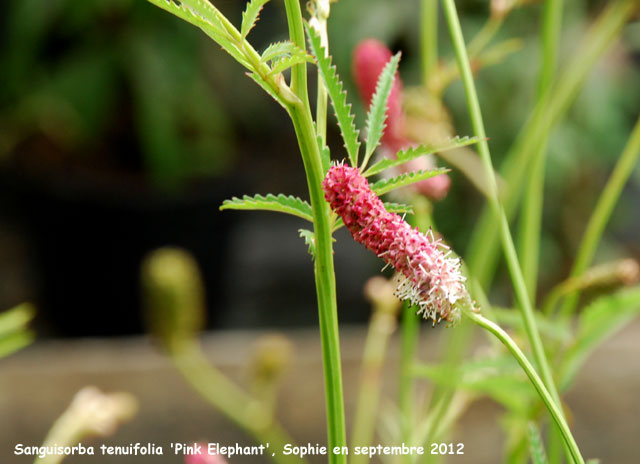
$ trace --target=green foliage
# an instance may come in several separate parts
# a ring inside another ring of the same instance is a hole
[[[396,177],[388,179],[381,179],[371,185],[372,190],[379,196],[399,188],[405,187],[421,181],[427,179],[449,172],[449,170],[444,168],[438,168],[440,169],[428,170],[422,170],[406,173]]]
[[[361,169],[364,169],[379,143],[384,131],[389,97],[391,93],[393,81],[396,74],[401,54],[397,53],[389,61],[385,66],[378,79],[375,92],[368,111],[366,124],[367,130],[367,136],[365,148],[365,154]]]
[[[259,195],[252,196],[244,195],[242,199],[235,197],[229,200],[225,200],[219,210],[259,210],[280,212],[296,216],[311,222],[313,219],[311,206],[305,201],[297,197],[281,194],[277,195],[269,194],[265,196]]]
[[[539,430],[536,424],[531,421],[528,425],[528,438],[530,449],[532,464],[548,464],[548,462],[541,435]]]
[[[343,90],[343,84],[338,75],[335,67],[331,63],[331,58],[327,56],[325,51],[321,44],[320,37],[312,28],[307,26],[306,29],[309,41],[311,52],[315,58],[317,63],[318,71],[324,83],[333,106],[337,120],[345,145],[350,162],[352,166],[358,166],[358,154],[360,145],[359,138],[359,133],[355,126],[354,120],[354,116],[351,111],[351,105],[347,101],[346,91]]]
[[[486,358],[470,360],[458,366],[452,366],[445,364],[420,364],[413,367],[414,376],[427,378],[438,385],[450,388],[460,388],[474,394],[487,395],[505,406],[512,411],[525,412],[531,399],[535,397],[535,391],[512,357],[507,354],[503,354],[495,358]]]
[[[387,169],[404,164],[421,156],[463,147],[477,143],[480,139],[477,137],[453,137],[455,138],[437,144],[429,145],[422,145],[415,147],[411,147],[405,150],[401,150],[396,154],[395,159],[389,158],[385,158],[366,169],[363,175],[367,177],[380,173]]]
[[[613,294],[600,297],[584,309],[579,316],[575,338],[564,357],[561,373],[561,388],[567,388],[571,384],[579,370],[592,352],[606,340],[634,319],[640,312],[640,286],[621,290]]]
[[[33,307],[29,304],[23,304],[0,314],[0,358],[7,356],[19,350],[28,345],[33,341],[34,337],[33,333],[28,328],[28,324],[33,318],[35,314]]]
[[[226,21],[215,7],[206,0],[184,0],[180,1],[170,0],[147,0],[155,5],[198,27],[217,43],[237,61],[247,68],[252,70],[252,66],[247,59],[245,53],[241,48],[241,46],[229,33],[229,26]]]
[[[567,325],[559,321],[550,319],[538,310],[535,314],[537,324],[540,331],[548,340],[553,340],[559,342],[566,343],[572,338],[572,334]],[[521,316],[516,308],[503,308],[491,307],[491,315],[494,320],[501,325],[513,328],[517,330],[524,330],[524,323]]]
[[[259,15],[261,11],[264,6],[269,0],[252,0],[248,2],[245,10],[242,15],[241,34],[242,38],[246,38],[251,30],[255,25],[258,19]]]
[[[299,229],[299,235],[304,241],[308,248],[308,253],[313,257],[315,257],[316,248],[315,245],[315,235],[313,231],[306,229]]]
[[[271,68],[270,74],[277,74],[296,64],[307,62],[312,62],[313,58],[305,51],[292,42],[287,41],[273,43],[261,54],[261,61],[266,63],[270,61],[272,70]]]

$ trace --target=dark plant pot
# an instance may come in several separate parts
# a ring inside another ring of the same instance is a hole
[[[207,292],[210,328],[216,327],[221,309],[225,307],[226,243],[233,215],[216,214],[221,201],[232,194],[229,181],[205,181],[181,194],[162,194],[145,187],[139,181],[109,179],[59,172],[35,175],[16,168],[4,168],[0,174],[4,199],[3,204],[25,230],[35,272],[37,294],[38,316],[45,333],[61,336],[102,336],[141,333],[144,329],[139,280],[140,263],[146,253],[160,246],[178,246],[190,250],[200,265]]]

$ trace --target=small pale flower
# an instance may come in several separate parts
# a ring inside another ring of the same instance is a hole
[[[387,211],[379,197],[372,191],[366,179],[359,172],[357,168],[341,164],[331,167],[323,182],[325,197],[333,209],[341,218],[355,240],[362,244],[398,271],[402,276],[396,291],[396,296],[418,307],[418,313],[436,323],[443,319],[453,324],[459,322],[462,306],[472,307],[472,304],[464,283],[465,279],[460,272],[460,260],[450,256],[450,249],[439,239],[435,239],[431,231],[426,235],[413,228],[398,215]]]

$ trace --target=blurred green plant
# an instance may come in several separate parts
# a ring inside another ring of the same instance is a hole
[[[71,0],[49,2],[9,0],[3,9],[3,45],[0,49],[0,149],[0,159],[24,156],[36,156],[34,164],[43,164],[41,160],[75,164],[95,169],[129,171],[138,164],[151,183],[160,188],[175,190],[189,179],[220,175],[228,171],[234,156],[233,127],[224,113],[212,83],[206,55],[217,52],[213,46],[185,24],[175,22],[143,3],[127,0],[87,2]]]

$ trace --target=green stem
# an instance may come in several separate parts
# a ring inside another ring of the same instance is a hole
[[[468,55],[473,58],[477,57],[493,38],[500,28],[503,22],[503,16],[491,16],[476,35],[472,39],[468,46]]]
[[[242,391],[226,377],[211,366],[196,343],[190,341],[179,345],[177,349],[173,350],[171,358],[178,370],[193,388],[209,403],[215,408],[223,413],[238,425],[253,435],[258,443],[270,445],[270,449],[274,454],[271,458],[277,463],[291,463],[300,462],[299,458],[282,454],[285,445],[293,442],[279,424],[275,422],[269,408],[259,401]],[[270,452],[265,454],[271,456]]]
[[[623,0],[610,3],[582,40],[581,45],[547,97],[538,103],[530,119],[521,131],[516,141],[507,154],[501,170],[502,176],[507,182],[505,189],[501,195],[505,202],[505,210],[509,218],[515,213],[523,185],[531,162],[539,151],[539,141],[547,139],[550,132],[559,122],[575,99],[589,73],[600,58],[618,36],[624,24],[639,7],[635,0]],[[497,262],[499,221],[492,214],[491,208],[486,208],[476,226],[469,247],[470,252],[467,261],[474,276],[478,278],[483,287],[487,289],[494,274]]]
[[[437,67],[438,63],[438,0],[421,0],[420,21],[421,64],[422,70],[421,74],[424,85],[427,86],[430,79]]]
[[[396,327],[396,312],[394,308],[388,308],[378,303],[375,308],[370,322],[365,344],[362,362],[361,381],[358,392],[351,444],[353,449],[357,446],[368,446],[372,445],[376,426],[382,386],[382,373],[389,339]],[[368,462],[369,458],[363,454],[354,456],[351,460],[352,464],[359,464]]]
[[[306,65],[300,64],[292,67],[291,88],[301,101],[290,106],[290,113],[302,156],[306,174],[314,220],[315,256],[314,266],[318,305],[325,389],[329,459],[330,463],[346,463],[346,457],[342,455],[335,455],[330,451],[335,447],[347,446],[346,437],[344,406],[338,324],[330,213],[329,207],[325,200],[321,184],[324,176],[320,154],[312,119],[307,90]],[[306,48],[299,0],[285,0],[285,4],[291,41],[302,48]]]
[[[544,186],[545,158],[549,134],[547,133],[545,139],[540,141],[540,147],[528,181],[524,199],[520,225],[519,255],[521,259],[523,276],[529,293],[535,302],[537,283],[541,229]],[[550,91],[557,60],[557,53],[562,22],[563,0],[546,0],[544,5],[541,35],[542,63],[538,86],[538,101],[544,100]]]
[[[539,368],[546,385],[557,404],[561,404],[560,400],[544,350],[533,312],[531,300],[528,294],[505,214],[497,195],[497,185],[475,86],[454,1],[450,0],[443,0],[445,11],[460,72],[465,90],[470,116],[475,135],[481,139],[477,146],[483,164],[488,183],[489,202],[494,217],[498,220],[500,237],[507,264],[523,320],[523,325],[533,351],[535,360]]]
[[[640,153],[640,117],[634,127],[630,137],[598,201],[589,221],[580,245],[578,253],[569,277],[574,278],[583,274],[592,261],[598,244],[623,188],[638,160]],[[560,315],[569,316],[575,310],[580,292],[574,291],[566,299],[560,309]]]
[[[575,462],[579,464],[585,464],[580,452],[578,446],[560,409],[543,382],[540,378],[532,365],[517,345],[504,330],[494,323],[476,312],[468,311],[467,315],[474,323],[487,330],[497,337],[508,349],[520,365],[530,380],[561,432],[564,440]]]
[[[317,84],[316,124],[317,131],[317,135],[320,136],[323,144],[326,142],[327,118],[328,92],[322,79],[318,75]],[[327,1],[320,5],[316,6],[321,10],[315,12],[315,18],[317,22],[320,41],[326,55],[329,55],[329,48],[327,26],[327,22],[330,9],[329,1]]]

